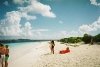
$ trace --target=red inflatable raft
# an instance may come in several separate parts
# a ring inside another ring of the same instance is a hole
[[[58,53],[61,54],[69,53],[71,51],[69,50],[62,50]]]

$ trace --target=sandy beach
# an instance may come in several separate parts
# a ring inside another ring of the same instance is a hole
[[[60,50],[65,49],[66,45],[58,43],[57,41],[56,43],[55,50],[55,54],[54,55],[49,53],[42,55],[41,56],[39,60],[35,63],[34,62],[33,67],[35,66],[36,67],[100,67],[100,56],[99,58],[100,54],[99,51],[100,53],[100,45],[96,45],[96,44],[91,46],[88,44],[84,44],[77,47],[69,46],[71,51],[70,53],[64,54],[58,54]],[[71,45],[73,44],[68,44]],[[80,44],[75,44],[78,45]]]
[[[67,44],[67,46],[64,44],[60,44],[59,42],[55,42],[56,46],[55,44],[55,54],[51,54],[50,51],[48,42],[40,42],[36,44],[40,44],[38,45],[33,45],[32,43],[28,45],[27,44],[16,47],[10,47],[10,54],[9,63],[9,67],[100,67],[100,45],[91,45],[91,46],[88,44],[82,44],[82,45],[78,43],[79,44],[75,44],[80,46],[75,47],[69,45],[76,45],[74,44]],[[59,54],[59,51],[66,48],[68,46],[70,48],[71,52],[69,53],[63,54]]]

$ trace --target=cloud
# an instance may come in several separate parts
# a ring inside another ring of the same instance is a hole
[[[8,12],[5,17],[7,18],[0,20],[0,35],[9,36],[18,36],[20,31],[20,27],[21,25],[20,24],[21,16],[20,16],[18,11],[11,11],[13,12]]]
[[[12,12],[7,12],[4,19],[0,20],[0,35],[11,36],[20,36],[21,29],[21,25],[20,22],[22,17],[26,18],[28,20],[32,20],[37,18],[34,16],[30,16],[25,13],[23,13],[19,11],[10,11]],[[12,33],[11,34],[11,32],[12,32]]]
[[[8,12],[5,17],[5,19],[0,20],[0,36],[19,36],[25,38],[30,38],[34,37],[35,34],[37,37],[41,35],[42,32],[48,31],[48,29],[40,29],[34,30],[32,27],[31,23],[30,22],[26,22],[23,27],[20,23],[22,17],[23,17],[25,16],[21,15],[21,13],[17,11],[10,11],[12,12]]]
[[[98,21],[93,22],[92,24],[86,25],[86,24],[79,27],[79,31],[81,32],[88,33],[94,31],[98,31],[96,30],[100,29],[100,17],[96,20]]]
[[[34,29],[36,30],[32,30],[36,37],[37,35],[37,38],[44,38],[45,34],[44,36],[43,32],[48,32],[50,30],[46,29]]]
[[[3,4],[7,6],[9,5],[8,1],[5,1]]]
[[[27,13],[32,13],[32,14],[36,13],[37,14],[41,14],[41,15],[46,17],[55,18],[57,16],[51,11],[51,7],[48,5],[43,4],[39,2],[36,0],[29,0],[29,5],[25,7],[19,7],[20,11]]]
[[[20,4],[21,5],[28,1],[29,0],[14,0],[12,1],[16,4]]]
[[[6,17],[5,15],[5,19],[0,20],[0,35],[3,36],[32,36],[32,28],[30,22],[26,22],[24,26],[24,27],[20,24],[21,18],[25,16],[21,15],[21,13],[17,11],[10,11],[12,12],[7,12]]]
[[[81,35],[83,34],[78,31],[66,31],[62,30],[64,31],[60,31],[60,36],[62,36],[62,38],[67,37],[74,37],[83,36]]]
[[[38,18],[35,16],[28,15],[27,13],[19,11],[21,16],[25,18],[27,20],[34,20]]]
[[[28,38],[31,38],[33,36],[32,27],[30,23],[31,22],[26,22],[24,26],[25,27],[22,27],[21,31],[22,29],[21,33],[21,36]]]
[[[97,0],[90,0],[91,4],[98,6],[100,6],[100,3],[97,3]]]
[[[55,18],[57,16],[51,11],[51,7],[48,5],[43,4],[39,2],[37,1],[39,0],[14,0],[12,1],[16,4],[20,4],[23,5],[25,3],[29,4],[25,7],[18,7],[20,11],[27,13],[31,13],[32,14],[36,13],[37,14],[41,14],[41,15],[46,17]]]
[[[17,7],[20,8],[16,11],[7,12],[5,15],[5,18],[1,20],[0,21],[0,36],[16,36],[27,37],[25,38],[30,37],[34,37],[32,36],[37,37],[43,34],[41,33],[44,32],[48,31],[48,29],[40,29],[34,30],[32,27],[31,23],[29,22],[27,22],[29,20],[34,20],[38,17],[34,16],[37,14],[41,14],[41,15],[46,17],[55,18],[56,17],[54,13],[51,11],[51,7],[48,5],[43,4],[39,2],[36,0],[14,0],[12,1],[16,4],[19,4],[24,5],[22,4],[27,3],[27,6],[25,7]],[[21,21],[23,17],[24,18],[27,20],[26,22],[24,25],[25,26],[21,25]],[[7,5],[7,2],[4,3]]]
[[[56,34],[56,37],[63,38],[68,37],[72,37],[83,36],[85,32],[86,33],[89,33],[90,35],[90,33],[98,30],[99,28],[100,30],[100,16],[98,19],[91,24],[86,25],[88,24],[84,24],[80,26],[79,25],[79,29],[75,31],[71,30],[73,31],[69,31],[63,30],[58,33],[60,34],[57,34],[58,32]]]

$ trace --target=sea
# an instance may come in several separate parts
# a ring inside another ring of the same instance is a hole
[[[11,47],[15,47],[24,45],[28,45],[32,44],[35,45],[39,45],[37,44],[42,42],[20,42],[18,43],[6,43],[3,45],[9,45]]]

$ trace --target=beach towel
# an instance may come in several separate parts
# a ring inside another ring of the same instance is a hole
[[[61,54],[69,53],[71,51],[69,50],[62,50],[58,53]]]

